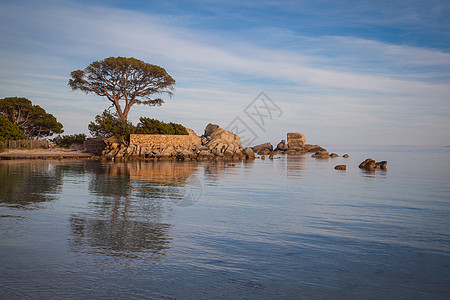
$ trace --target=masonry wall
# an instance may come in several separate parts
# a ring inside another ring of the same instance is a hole
[[[137,134],[130,134],[130,145],[137,145],[143,147],[154,149],[164,149],[171,146],[175,148],[182,148],[186,149],[191,147],[193,145],[200,145],[200,138],[193,131],[188,129],[189,135],[171,135]]]

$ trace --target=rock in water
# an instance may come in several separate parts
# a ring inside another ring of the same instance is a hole
[[[267,143],[262,144],[252,147],[252,150],[256,153],[261,154],[260,152],[265,150],[269,150],[267,151],[271,152],[273,151],[273,147],[271,143],[267,142]]]
[[[280,150],[283,151],[288,150],[288,144],[287,146],[286,140],[283,140],[279,143],[278,144],[276,148],[276,150]]]
[[[369,158],[365,160],[359,165],[359,168],[363,168],[367,170],[375,170],[376,168],[385,169],[386,169],[387,163],[387,161],[375,162],[375,160]]]
[[[339,165],[335,166],[335,169],[338,170],[346,170],[346,165]]]
[[[304,148],[304,147],[306,143],[306,138],[303,134],[299,133],[288,133],[287,136],[287,142],[288,148]]]
[[[317,152],[310,157],[317,158],[329,158],[330,156],[328,152],[326,151],[319,151]]]

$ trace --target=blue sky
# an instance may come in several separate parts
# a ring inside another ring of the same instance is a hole
[[[0,0],[0,97],[18,96],[26,97],[55,115],[63,123],[66,134],[88,133],[87,124],[109,106],[109,102],[101,97],[71,91],[67,84],[71,71],[85,68],[89,63],[111,56],[133,57],[164,67],[177,82],[173,98],[165,97],[166,103],[160,107],[133,106],[129,116],[135,124],[140,115],[181,123],[201,134],[207,123],[214,122],[226,128],[237,116],[256,134],[255,143],[270,141],[276,143],[285,138],[287,132],[299,131],[307,136],[308,142],[325,146],[392,145],[442,146],[450,144],[450,1],[163,1],[10,1]],[[282,112],[266,119],[262,129],[245,113],[245,108],[263,91]]]

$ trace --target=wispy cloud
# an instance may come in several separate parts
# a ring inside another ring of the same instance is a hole
[[[80,132],[80,122],[86,124],[109,103],[98,99],[92,108],[84,105],[96,97],[72,93],[66,84],[71,70],[87,66],[90,62],[109,56],[132,56],[164,66],[177,80],[177,89],[174,97],[161,108],[134,109],[131,116],[135,121],[140,114],[153,114],[157,111],[161,118],[178,118],[186,121],[199,132],[209,120],[224,124],[230,122],[262,89],[272,95],[286,111],[285,117],[266,133],[271,140],[282,138],[286,129],[309,130],[325,142],[334,140],[328,130],[329,126],[353,131],[356,136],[362,130],[374,131],[373,125],[384,121],[383,126],[400,127],[401,123],[425,115],[424,120],[442,120],[435,123],[419,123],[430,130],[443,125],[442,113],[450,113],[449,100],[450,54],[441,50],[388,43],[359,37],[332,35],[310,37],[287,29],[264,27],[254,31],[254,39],[247,39],[248,31],[236,36],[231,33],[221,35],[219,31],[183,28],[183,17],[166,16],[93,5],[82,5],[68,2],[43,2],[38,5],[34,2],[0,3],[0,16],[8,26],[3,29],[0,41],[8,46],[1,51],[0,72],[0,92],[6,96],[24,94],[29,97],[45,103],[60,101],[58,112],[72,122],[64,126]],[[263,44],[254,41],[257,36],[266,38]],[[442,132],[443,138],[450,142],[450,133]],[[319,124],[316,128],[306,124],[305,120]],[[404,137],[404,143],[411,143],[411,137]],[[403,137],[393,135],[389,139],[398,140]],[[73,122],[77,113],[80,121]],[[428,143],[438,143],[435,139]]]

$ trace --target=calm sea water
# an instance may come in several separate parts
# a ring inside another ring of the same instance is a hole
[[[283,156],[279,159],[232,163],[214,162],[161,162],[105,163],[82,161],[0,161],[0,299],[254,299],[337,299],[450,299],[450,148],[375,148],[371,149],[330,149],[340,154],[349,153],[351,157],[320,160],[305,156]],[[389,161],[387,171],[365,172],[356,166],[367,157]],[[336,164],[347,164],[347,171],[333,170]]]

